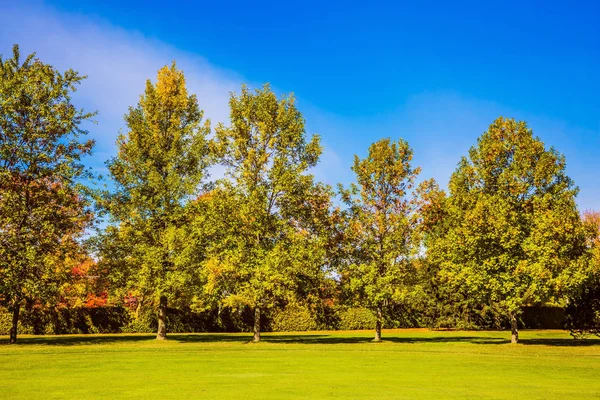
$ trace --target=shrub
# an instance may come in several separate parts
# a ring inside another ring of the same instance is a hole
[[[317,329],[317,321],[309,309],[304,306],[296,304],[291,304],[275,314],[272,320],[271,325],[273,331],[308,331]]]
[[[366,308],[350,308],[340,312],[340,316],[339,329],[344,330],[374,329],[376,324],[376,317],[374,313],[370,310]]]
[[[569,302],[565,310],[566,318],[565,328],[570,330],[571,335],[576,338],[582,339],[590,335],[600,336],[600,275],[589,277],[585,283],[570,297]]]
[[[20,333],[46,334],[76,334],[99,333],[115,333],[119,332],[121,327],[126,325],[129,319],[127,310],[121,307],[108,307],[86,308],[42,307],[23,307],[21,311],[20,322],[24,328],[19,330]]]
[[[541,305],[539,306],[525,307],[522,314],[521,319],[524,328],[531,329],[563,329],[565,325],[565,311],[564,307],[553,305]]]
[[[12,322],[12,314],[7,309],[0,307],[0,335],[9,335]],[[19,334],[32,334],[32,330],[29,326],[24,326],[20,320],[17,328]]]
[[[7,311],[3,309],[0,309],[0,335],[9,335],[9,333],[11,326],[12,319],[11,314]]]
[[[157,329],[152,327],[146,320],[132,320],[125,326],[121,328],[121,333],[154,333]]]

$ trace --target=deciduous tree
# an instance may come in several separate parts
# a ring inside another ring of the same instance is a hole
[[[279,99],[266,84],[253,92],[244,86],[240,94],[233,94],[230,100],[230,126],[219,125],[216,129],[215,151],[221,162],[227,169],[227,179],[218,183],[218,190],[223,193],[214,199],[223,204],[218,207],[227,211],[220,223],[228,225],[222,229],[226,234],[206,263],[207,280],[213,283],[207,287],[218,289],[228,305],[247,305],[255,309],[254,341],[260,341],[260,316],[266,308],[274,306],[304,285],[308,287],[311,280],[322,273],[324,247],[319,246],[314,221],[318,221],[318,213],[327,211],[330,204],[327,187],[314,184],[313,177],[307,171],[317,163],[321,150],[318,136],[314,136],[307,142],[303,117],[296,107],[293,95]]]
[[[565,158],[552,148],[547,148],[525,123],[499,117],[470,149],[468,157],[463,157],[450,181],[448,198],[446,202],[446,232],[436,241],[429,244],[428,255],[438,260],[441,280],[450,287],[450,292],[459,293],[465,298],[476,299],[509,319],[512,329],[512,343],[518,342],[517,324],[524,307],[547,301],[565,292],[577,274],[580,258],[585,250],[585,236],[575,201],[577,189],[565,171]]]
[[[89,199],[90,190],[84,185],[91,174],[81,163],[82,157],[91,153],[94,141],[82,139],[88,133],[81,126],[94,115],[75,108],[70,98],[85,77],[70,69],[62,73],[50,65],[44,63],[31,54],[22,62],[18,48],[15,44],[12,58],[0,58],[0,298],[9,305],[13,315],[9,342],[16,343],[20,307],[25,301],[46,300],[56,295],[60,286],[70,275],[68,269],[61,268],[64,259],[79,252],[78,240],[92,220]]]
[[[186,298],[195,275],[187,264],[178,262],[178,255],[185,242],[185,235],[182,229],[186,222],[185,204],[197,196],[209,162],[207,139],[210,129],[210,121],[202,122],[203,114],[199,107],[196,96],[188,94],[184,74],[173,64],[159,70],[156,85],[149,80],[137,106],[131,107],[125,119],[129,131],[124,135],[120,135],[117,142],[118,155],[107,163],[116,189],[105,203],[110,213],[112,225],[108,228],[100,242],[103,262],[112,264],[110,269],[113,277],[122,289],[121,294],[133,294],[158,310],[158,339],[166,339],[166,314],[169,301]]]
[[[600,212],[588,211],[583,214],[582,218],[587,234],[587,253],[583,259],[585,267],[584,272],[585,275],[580,284],[573,287],[567,303],[566,312],[567,319],[566,326],[570,330],[572,335],[577,338],[582,338],[590,334],[600,336]]]
[[[416,292],[417,285],[414,264],[410,261],[417,253],[419,246],[416,227],[418,220],[417,216],[418,200],[413,194],[414,182],[421,169],[411,166],[413,152],[405,140],[394,142],[387,138],[370,145],[366,159],[355,157],[352,169],[356,175],[357,183],[352,185],[348,190],[341,190],[342,198],[348,206],[349,218],[346,234],[346,243],[348,251],[347,265],[341,269],[341,273],[351,292],[355,294],[358,301],[375,312],[377,319],[375,330],[375,341],[381,340],[381,331],[384,314],[390,305],[409,301]]]

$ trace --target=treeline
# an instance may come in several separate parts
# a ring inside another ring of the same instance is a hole
[[[125,115],[126,132],[118,137],[116,156],[107,161],[111,189],[98,189],[97,177],[81,163],[94,147],[82,126],[95,116],[75,107],[70,97],[84,78],[72,69],[62,72],[30,55],[23,62],[15,45],[12,58],[0,59],[0,303],[10,311],[10,343],[16,342],[22,308],[33,333],[72,331],[142,331],[156,328],[157,339],[165,339],[169,330],[251,329],[257,342],[263,329],[375,328],[375,340],[380,340],[382,326],[424,326],[449,328],[512,327],[512,342],[518,342],[518,326],[526,310],[545,305],[568,308],[567,325],[576,335],[599,332],[600,217],[594,213],[580,214],[575,201],[577,188],[565,172],[565,157],[539,140],[524,122],[498,117],[459,162],[445,192],[434,180],[421,177],[408,142],[383,138],[370,146],[365,158],[354,157],[355,184],[335,189],[316,180],[310,173],[323,151],[318,135],[307,136],[304,119],[292,96],[277,96],[268,85],[254,91],[244,86],[230,97],[230,121],[213,125],[203,115],[198,98],[187,90],[184,74],[173,64],[160,69],[155,83],[149,80],[139,100]],[[211,180],[209,173],[215,166],[225,171],[223,179]],[[84,240],[86,231],[95,226],[96,234]]]

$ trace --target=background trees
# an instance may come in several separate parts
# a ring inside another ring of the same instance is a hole
[[[413,294],[416,283],[413,258],[419,247],[419,243],[416,239],[417,207],[418,200],[410,195],[420,169],[411,167],[412,151],[406,141],[393,142],[389,139],[383,139],[370,146],[368,155],[364,160],[355,155],[353,168],[358,182],[346,190],[342,190],[342,198],[348,206],[348,225],[345,238],[348,251],[347,265],[341,269],[342,276],[362,304],[377,313],[375,341],[381,340],[381,331],[383,315],[387,307],[396,302],[406,301]]]
[[[566,323],[566,327],[570,330],[572,335],[577,338],[583,338],[590,334],[600,336],[600,212],[587,211],[583,215],[583,221],[587,234],[587,238],[586,245],[588,250],[583,261],[581,269],[577,271],[580,278],[580,282],[572,288],[565,311],[567,316]]]
[[[210,121],[202,122],[203,113],[199,108],[196,96],[188,94],[183,73],[174,64],[159,70],[156,85],[148,80],[145,91],[136,107],[131,107],[125,117],[128,133],[120,136],[117,143],[118,155],[108,162],[108,167],[117,189],[104,203],[110,214],[112,225],[108,228],[101,246],[101,253],[104,261],[110,264],[112,273],[121,295],[127,294],[157,308],[159,321],[157,339],[166,339],[166,315],[168,302],[177,299],[185,299],[195,275],[189,265],[179,263],[177,258],[186,240],[182,228],[186,221],[185,206],[190,199],[197,195],[209,164],[207,138],[210,128]]]
[[[62,73],[31,55],[21,62],[19,48],[15,44],[12,58],[6,59],[0,58],[0,298],[12,310],[12,327],[10,331],[10,343],[16,342],[20,307],[26,301],[47,300],[56,294],[62,282],[69,278],[70,271],[60,267],[64,259],[79,252],[78,239],[92,220],[88,192],[84,184],[91,175],[80,162],[82,157],[91,153],[94,142],[81,139],[87,132],[81,126],[94,115],[77,109],[71,102],[71,96],[84,77],[70,69]]]
[[[496,312],[509,318],[512,328],[512,342],[518,342],[517,321],[525,306],[546,301],[566,289],[584,251],[584,234],[575,202],[577,190],[565,172],[565,158],[553,149],[546,149],[542,141],[535,137],[525,123],[499,117],[478,140],[477,145],[470,149],[469,156],[462,159],[450,182],[445,221],[448,226],[446,232],[428,247],[428,256],[439,260],[439,275],[455,292],[489,306]]]

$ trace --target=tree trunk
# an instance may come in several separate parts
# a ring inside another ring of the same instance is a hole
[[[260,307],[256,306],[255,308],[254,323],[254,331],[253,342],[259,342],[261,338],[260,325],[261,314]]]
[[[9,334],[9,343],[12,344],[16,343],[17,339],[17,333],[19,317],[20,307],[20,300],[19,296],[16,296],[14,300],[13,309],[12,322]]]
[[[377,307],[377,312],[376,329],[374,342],[375,340],[376,342],[381,341],[382,318],[382,312],[381,307]]]
[[[518,337],[518,331],[517,320],[516,316],[512,315],[508,316],[510,317],[511,327],[511,343],[515,344],[518,343],[519,338]]]
[[[137,304],[135,314],[135,318],[136,322],[139,321],[139,317],[142,306],[142,301],[143,299],[141,297],[137,299]]]
[[[166,326],[167,306],[167,296],[161,296],[159,305],[158,314],[158,330],[156,340],[166,340],[167,338]]]

